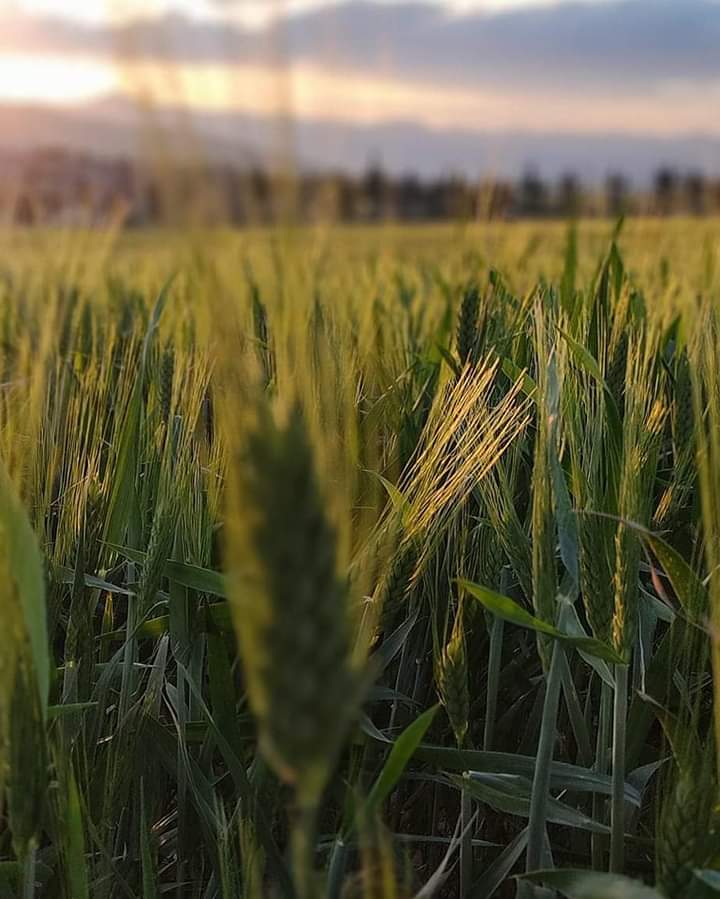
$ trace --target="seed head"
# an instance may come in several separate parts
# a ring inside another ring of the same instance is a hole
[[[480,304],[480,296],[477,286],[471,285],[465,291],[460,309],[457,334],[457,352],[462,365],[475,361],[478,335],[478,316]]]
[[[688,894],[693,878],[693,869],[704,864],[703,851],[709,829],[713,791],[700,772],[693,766],[680,771],[659,817],[656,852],[657,879],[665,894],[671,899],[680,899]]]
[[[435,673],[438,692],[449,719],[459,748],[463,746],[467,736],[469,720],[469,698],[467,656],[465,635],[462,623],[462,614],[459,613],[450,639],[437,660]]]
[[[260,409],[243,448],[234,459],[230,551],[236,575],[232,599],[235,624],[240,642],[251,705],[259,723],[261,748],[276,772],[285,780],[293,783],[306,802],[318,798],[356,706],[360,679],[352,664],[347,582],[337,574],[336,533],[330,522],[315,474],[312,454],[300,408],[294,405],[286,420],[278,423],[267,408]]]

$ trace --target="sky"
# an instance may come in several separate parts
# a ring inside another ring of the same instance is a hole
[[[430,129],[493,132],[545,132],[593,135],[621,134],[663,137],[698,135],[720,137],[720,0],[335,0],[97,0],[3,0],[0,9],[0,104],[40,103],[70,108],[118,95],[141,98],[156,105],[267,116],[290,112],[298,118],[365,126],[404,122]]]
[[[52,14],[81,21],[100,23],[110,20],[128,20],[136,17],[173,11],[200,18],[213,19],[231,18],[247,24],[255,25],[264,23],[273,15],[284,12],[300,12],[324,6],[337,5],[341,0],[241,0],[237,3],[230,0],[98,0],[92,3],[84,0],[5,0],[5,5],[12,14]],[[555,5],[561,0],[428,0],[439,6],[461,12],[469,10],[490,11],[506,11],[512,9]],[[398,4],[401,0],[379,0],[388,5]],[[581,2],[612,2],[612,0],[581,0]]]

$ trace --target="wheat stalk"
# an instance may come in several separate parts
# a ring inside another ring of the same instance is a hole
[[[478,348],[478,317],[480,306],[480,294],[476,285],[469,285],[463,295],[458,321],[456,343],[458,356],[462,366],[475,362]]]

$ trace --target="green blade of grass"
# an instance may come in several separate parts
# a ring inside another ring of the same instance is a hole
[[[622,659],[613,648],[594,638],[571,635],[561,631],[552,625],[532,615],[511,599],[479,585],[459,579],[458,586],[480,601],[487,610],[508,622],[551,637],[579,650],[608,662],[622,663]]]
[[[436,705],[426,711],[407,727],[395,742],[388,758],[379,776],[368,795],[365,808],[368,816],[375,815],[402,775],[408,763],[417,749],[431,724],[440,706]]]

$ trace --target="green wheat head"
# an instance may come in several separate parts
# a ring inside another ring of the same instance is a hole
[[[267,407],[259,407],[257,418],[232,466],[231,534],[228,550],[233,572],[233,613],[240,644],[251,704],[258,721],[262,750],[281,777],[295,785],[302,796],[316,798],[325,782],[356,707],[361,680],[351,661],[352,641],[347,582],[337,570],[336,535],[328,517],[315,472],[312,453],[301,410],[296,404],[278,421]]]

